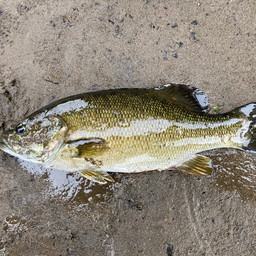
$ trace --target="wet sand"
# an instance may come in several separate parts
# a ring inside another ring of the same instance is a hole
[[[224,112],[256,100],[255,86],[256,48],[255,38],[256,18],[254,1],[137,1],[70,1],[35,0],[13,1],[0,0],[0,128],[5,129],[36,110],[60,98],[89,91],[115,88],[152,87],[169,83],[182,83],[197,87],[208,95],[209,107],[218,106]],[[201,178],[190,176],[177,171],[150,172],[138,174],[112,174],[116,184],[98,185],[75,174],[41,168],[35,165],[25,163],[0,151],[0,255],[46,255],[117,256],[130,255],[134,256],[217,255],[256,255],[256,237],[255,202],[256,196],[255,177],[256,155],[234,150],[223,149],[206,152],[213,160],[215,171],[211,177]]]

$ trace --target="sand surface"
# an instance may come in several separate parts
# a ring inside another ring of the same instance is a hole
[[[207,94],[210,108],[217,105],[223,112],[256,100],[255,81],[256,58],[256,2],[251,0],[237,1],[191,1],[187,0],[145,1],[11,0],[0,0],[0,128],[5,129],[36,110],[60,98],[88,91],[116,88],[135,87],[152,87],[169,83],[182,83],[197,87]],[[256,183],[256,156],[234,150],[215,150],[205,153],[213,159],[215,171],[211,178],[198,178],[175,171],[152,172],[126,175],[113,174],[116,184],[99,185],[88,181],[76,174],[48,170],[23,162],[0,151],[0,255],[43,256],[55,255],[92,256],[132,256],[231,255],[256,255],[256,219],[255,215]]]

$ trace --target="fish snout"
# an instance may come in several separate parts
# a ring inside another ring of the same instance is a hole
[[[6,148],[8,148],[8,144],[4,138],[2,137],[0,137],[0,150],[4,150],[5,152]]]

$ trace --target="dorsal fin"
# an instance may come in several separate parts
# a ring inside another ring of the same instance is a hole
[[[194,87],[190,87],[187,85],[182,85],[184,84],[179,85],[175,84],[169,84],[162,86],[151,89],[152,93],[164,98],[165,99],[173,101],[180,105],[181,105],[191,111],[199,113],[206,113],[208,109],[208,103],[206,95],[201,91],[198,89]]]

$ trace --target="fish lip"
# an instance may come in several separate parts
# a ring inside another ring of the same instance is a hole
[[[7,148],[11,150],[12,150],[10,146],[6,140],[2,137],[0,137],[0,149],[5,150]]]

